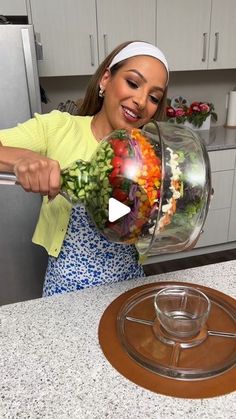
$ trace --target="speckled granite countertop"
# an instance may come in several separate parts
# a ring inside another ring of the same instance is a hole
[[[236,293],[236,260],[207,266],[152,276],[145,279],[134,280],[58,296],[4,306],[0,310],[0,316],[2,324],[1,349],[1,388],[2,403],[0,407],[0,418],[8,418],[99,419],[141,419],[220,418],[224,419],[235,418],[236,406],[236,392],[224,396],[200,400],[182,399],[162,396],[139,387],[122,376],[111,366],[104,356],[99,346],[97,333],[99,321],[106,307],[119,295],[127,290],[146,283],[168,280],[182,281],[196,283],[217,289],[236,298]]]
[[[197,131],[198,135],[203,139],[205,144],[208,151],[212,151],[229,149],[236,148],[236,128],[226,128],[222,126],[215,126],[217,127],[213,127],[208,131]]]

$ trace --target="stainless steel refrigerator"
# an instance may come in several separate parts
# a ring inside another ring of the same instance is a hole
[[[12,186],[0,183],[0,305],[41,297],[43,280],[47,262],[46,252],[40,247],[32,244],[31,239],[38,216],[41,203],[41,195],[26,192],[19,186]],[[0,129],[13,127],[18,123],[23,122],[32,117],[35,112],[41,113],[40,87],[38,74],[34,33],[32,25],[0,25]]]

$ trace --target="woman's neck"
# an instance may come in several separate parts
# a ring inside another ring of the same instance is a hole
[[[106,118],[104,116],[102,112],[101,111],[94,115],[94,116],[92,120],[91,125],[92,132],[95,137],[97,141],[100,141],[109,134],[113,130]]]

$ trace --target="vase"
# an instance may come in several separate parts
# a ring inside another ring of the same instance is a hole
[[[190,128],[195,131],[209,130],[210,129],[211,119],[211,115],[209,115],[200,127],[197,127],[191,123],[190,123],[187,121],[185,121],[183,125],[186,127]]]

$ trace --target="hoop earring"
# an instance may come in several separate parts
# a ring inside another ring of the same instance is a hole
[[[100,98],[104,98],[104,93],[105,93],[103,88],[101,86],[98,94]]]

